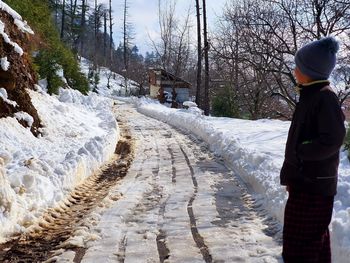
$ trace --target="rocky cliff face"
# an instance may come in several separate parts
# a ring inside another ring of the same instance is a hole
[[[38,114],[31,101],[26,89],[35,89],[35,83],[37,83],[36,75],[31,65],[29,55],[32,36],[33,32],[30,29],[18,14],[0,0],[0,118],[18,116],[22,115],[29,116],[27,114],[31,115],[32,121],[28,122],[25,118],[17,118],[20,123],[25,127],[30,127],[32,133],[36,136],[39,134],[39,129],[41,125]]]

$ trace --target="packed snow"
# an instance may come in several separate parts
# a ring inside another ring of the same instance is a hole
[[[264,119],[255,121],[228,118],[208,117],[183,109],[171,109],[149,99],[140,99],[134,98],[129,100],[120,98],[122,100],[132,102],[138,107],[138,111],[146,115],[170,124],[192,134],[208,143],[212,151],[224,158],[227,165],[235,171],[255,194],[255,199],[260,200],[270,212],[274,216],[282,223],[284,208],[287,197],[287,193],[284,187],[280,186],[279,179],[279,173],[284,157],[284,149],[290,122]],[[350,254],[350,165],[346,151],[342,150],[340,156],[338,194],[335,199],[334,211],[331,226],[332,250],[334,262],[348,262]]]
[[[160,242],[164,242],[169,250],[165,262],[206,262],[200,252],[206,245],[214,262],[281,262],[281,248],[274,237],[266,234],[268,221],[276,223],[270,218],[249,212],[251,203],[242,200],[242,187],[238,186],[238,180],[233,177],[234,173],[224,166],[221,158],[214,158],[202,141],[184,135],[167,125],[136,112],[134,106],[126,103],[118,102],[118,115],[127,121],[135,141],[135,157],[128,173],[118,185],[110,191],[110,196],[106,198],[103,212],[97,217],[99,222],[92,221],[91,231],[99,236],[97,240],[87,243],[87,250],[81,262],[87,263],[96,262],[164,262],[159,258],[163,258]],[[196,228],[204,240],[204,245],[197,243],[194,233]],[[89,240],[89,236],[75,239]],[[199,185],[196,194],[194,186]],[[110,201],[116,198],[120,200],[116,202]]]
[[[106,98],[100,97],[93,93],[88,96],[83,96],[77,91],[62,88],[58,96],[50,96],[45,92],[28,91],[42,121],[41,136],[35,137],[29,130],[20,125],[18,120],[24,119],[30,127],[33,121],[30,115],[23,112],[17,113],[14,117],[0,118],[0,241],[4,241],[10,234],[23,231],[39,217],[46,208],[50,207],[63,198],[65,194],[85,178],[93,173],[104,163],[112,157],[119,137],[119,130],[112,112],[113,101]]]

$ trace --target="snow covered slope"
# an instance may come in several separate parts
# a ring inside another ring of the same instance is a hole
[[[283,223],[283,213],[287,194],[284,187],[279,185],[279,174],[284,156],[284,149],[290,122],[284,122],[276,120],[261,120],[255,121],[227,118],[218,118],[201,116],[197,112],[180,109],[171,109],[151,100],[133,98],[133,102],[137,105],[140,112],[173,125],[202,139],[207,142],[215,153],[224,157],[227,163],[256,193],[255,198],[261,200],[272,215],[276,217]],[[335,200],[334,214],[331,226],[332,232],[333,260],[338,263],[349,262],[350,252],[350,166],[346,151],[342,151],[340,158],[338,193]]]
[[[138,94],[139,88],[137,83],[131,80],[127,80],[127,91],[125,88],[125,81],[124,77],[116,73],[111,71],[107,68],[103,67],[99,67],[98,71],[99,73],[99,82],[97,86],[97,90],[98,94],[103,96],[108,97],[124,96],[130,94]],[[88,78],[89,71],[89,67],[92,67],[92,63],[88,60],[84,58],[81,58],[81,62],[80,64],[81,70]],[[108,86],[108,77],[109,79],[109,89]]]
[[[28,91],[34,105],[38,112],[44,126],[41,131],[42,136],[36,137],[27,129],[20,125],[17,119],[9,117],[0,119],[0,241],[4,241],[8,235],[23,230],[33,222],[42,212],[46,208],[51,206],[61,199],[66,193],[85,178],[90,175],[113,155],[119,134],[118,126],[112,113],[113,100],[100,97],[93,93],[88,96],[83,96],[79,92],[68,89],[62,89],[59,96],[50,96],[44,92]],[[30,116],[24,113],[16,118],[24,119],[30,125]]]

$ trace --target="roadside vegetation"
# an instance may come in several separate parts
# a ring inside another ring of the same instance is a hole
[[[32,49],[32,60],[35,69],[41,79],[46,78],[48,83],[48,92],[51,94],[58,92],[59,87],[64,86],[62,79],[59,75],[60,68],[63,70],[63,74],[67,81],[67,83],[71,88],[76,89],[85,94],[88,92],[89,88],[87,79],[85,77],[81,72],[76,58],[71,49],[66,46],[60,38],[59,33],[53,22],[50,8],[47,1],[37,0],[6,0],[5,2],[11,6],[15,10],[25,19],[34,31],[35,33]]]

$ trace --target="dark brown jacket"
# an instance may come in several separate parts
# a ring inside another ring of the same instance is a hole
[[[337,186],[337,177],[339,161],[339,150],[343,142],[345,134],[344,119],[344,115],[340,107],[337,96],[330,90],[325,88],[329,83],[322,82],[306,86],[301,86],[300,99],[296,107],[289,130],[285,153],[285,159],[281,171],[280,177],[282,185],[288,185],[292,191],[300,191],[308,193],[329,196],[335,195]]]

